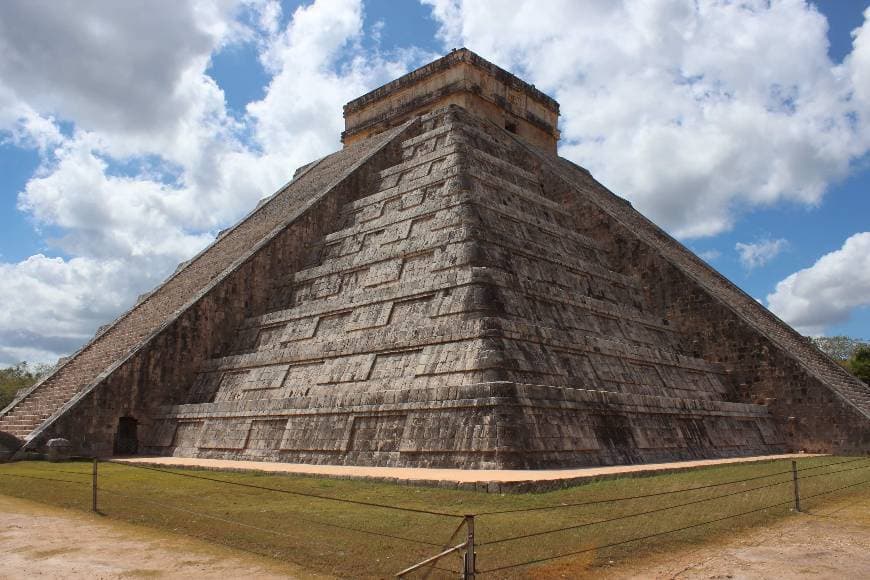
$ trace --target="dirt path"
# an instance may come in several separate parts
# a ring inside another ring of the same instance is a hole
[[[665,579],[775,579],[792,578],[844,580],[870,578],[870,496],[856,501],[853,497],[849,503],[831,504],[807,514],[797,514],[770,526],[754,529],[728,541],[705,545],[676,554],[662,554],[651,561],[623,566],[618,563],[595,574],[602,578]]]
[[[62,509],[0,495],[0,579],[38,578],[43,579],[63,578],[68,579],[172,578],[226,580],[236,578],[280,579],[293,578],[325,578],[311,573],[239,551],[198,541],[187,537],[158,531],[76,511]]]

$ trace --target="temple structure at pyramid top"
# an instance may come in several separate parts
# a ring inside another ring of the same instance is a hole
[[[866,453],[870,450],[870,389],[574,163],[557,156],[559,104],[531,86],[463,48],[347,104],[342,149],[297,170],[293,179],[115,320],[37,385],[23,392],[0,414],[0,453],[12,456],[43,450],[51,438],[65,438],[80,455],[146,454],[336,464],[497,468],[545,468],[763,454],[787,451]]]
[[[449,105],[456,105],[481,118],[489,120],[515,134],[526,142],[554,154],[559,136],[558,125],[559,105],[555,100],[519,78],[489,62],[467,49],[462,48],[349,102],[344,108],[345,130],[342,135],[342,142],[347,145],[400,124],[412,118]]]

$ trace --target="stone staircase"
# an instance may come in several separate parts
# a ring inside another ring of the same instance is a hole
[[[12,435],[26,443],[54,418],[60,415],[65,405],[97,383],[110,371],[152,338],[171,320],[190,305],[199,295],[266,236],[270,235],[296,211],[314,198],[367,156],[377,151],[405,128],[407,124],[368,140],[349,147],[300,169],[294,179],[273,195],[260,203],[256,209],[230,229],[221,234],[213,244],[177,269],[164,283],[140,300],[111,324],[101,329],[94,338],[44,379],[19,396],[0,413],[0,431]]]
[[[870,387],[848,372],[817,348],[806,338],[795,331],[767,309],[762,307],[751,297],[732,284],[720,274],[711,269],[696,258],[690,262],[687,255],[682,260],[695,277],[707,285],[713,294],[719,297],[746,320],[785,351],[790,353],[803,367],[830,387],[870,420]]]
[[[69,400],[76,393],[76,389],[59,387],[52,389],[38,390],[18,403],[12,410],[0,419],[0,430],[15,436],[20,439],[24,439],[30,433],[49,418]]]
[[[583,194],[610,215],[646,241],[740,317],[787,353],[812,375],[828,386],[846,402],[866,418],[870,420],[870,387],[849,373],[780,319],[672,238],[647,218],[635,210],[623,199],[599,187],[582,188]],[[568,185],[593,181],[586,171],[565,160],[542,156],[533,149],[523,144],[527,151],[536,155]]]
[[[821,380],[865,417],[870,420],[870,387],[848,372],[813,345],[807,338],[799,334],[768,310],[762,307],[751,297],[735,286],[717,272],[711,269],[693,255],[678,256],[672,251],[672,258],[675,263],[680,263],[701,283],[708,287],[711,293],[719,298],[748,322],[790,355],[811,374]]]
[[[814,347],[807,345],[806,349],[800,355],[804,366],[808,367],[812,373],[821,378],[834,389],[843,395],[845,399],[870,419],[870,387],[843,369],[833,361],[829,362],[823,353],[818,353]],[[795,344],[792,352],[800,348]]]

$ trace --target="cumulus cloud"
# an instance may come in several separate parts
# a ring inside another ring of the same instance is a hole
[[[714,249],[703,251],[697,254],[699,257],[708,262],[711,262],[721,257],[721,251]]]
[[[126,2],[78,2],[74,0],[5,1],[0,7],[0,76],[17,98],[39,111],[49,111],[88,130],[96,130],[126,141],[145,135],[153,136],[166,132],[176,133],[204,95],[192,94],[184,76],[203,63],[221,40],[222,28],[214,23],[227,19],[230,3],[181,2],[173,4],[172,10],[156,10],[145,0]]]
[[[70,140],[55,151],[55,165],[50,173],[30,179],[20,196],[19,207],[31,214],[38,223],[60,227],[67,235],[52,242],[67,254],[109,259],[126,256],[150,255],[174,257],[194,253],[212,238],[207,234],[190,234],[179,228],[179,222],[195,223],[196,205],[189,191],[172,187],[143,175],[134,178],[107,175],[107,161],[96,155],[90,147],[83,143],[87,136]]]
[[[191,256],[212,240],[216,231],[233,222],[291,177],[294,168],[339,148],[342,104],[406,70],[427,56],[411,48],[388,55],[362,45],[364,11],[359,0],[320,0],[296,9],[282,30],[281,4],[273,0],[178,1],[168,10],[155,10],[150,2],[85,2],[36,0],[0,2],[0,140],[41,151],[43,163],[18,196],[18,206],[48,238],[46,242],[59,256],[38,254],[18,263],[0,263],[0,365],[22,360],[49,361],[72,350],[174,270],[177,263]],[[263,100],[250,103],[241,118],[228,113],[222,88],[207,73],[212,56],[239,43],[253,43],[270,78]]]
[[[139,257],[133,260],[104,260],[78,257],[67,260],[57,257],[53,258],[38,254],[16,264],[0,263],[0,296],[4,305],[0,312],[0,364],[13,364],[21,360],[52,361],[60,354],[69,353],[82,344],[97,327],[109,321],[119,312],[131,304],[130,296],[135,297],[140,288],[158,282],[162,264],[147,257]]]
[[[246,109],[254,121],[256,142],[266,151],[297,151],[305,155],[295,160],[301,163],[312,158],[312,154],[322,154],[339,148],[339,136],[343,128],[342,107],[346,102],[403,73],[427,55],[412,48],[387,56],[361,48],[363,16],[362,5],[356,0],[322,0],[309,6],[297,8],[287,28],[273,39],[261,56],[262,63],[273,75],[267,94],[261,101],[250,103]]]
[[[740,261],[744,268],[749,270],[764,266],[772,260],[788,247],[788,242],[784,239],[778,239],[774,240],[764,239],[754,243],[745,243],[739,242],[735,245],[735,249],[738,253]]]
[[[847,65],[844,72],[850,76],[851,84],[854,88],[854,97],[864,103],[864,122],[868,121],[867,116],[870,109],[870,6],[864,11],[865,23],[853,32],[853,50],[847,60]]]
[[[552,1],[546,5],[518,0],[426,0],[439,23],[445,47],[465,45],[554,95],[563,106],[561,154],[590,169],[607,186],[632,200],[635,206],[678,236],[686,238],[715,235],[733,227],[738,210],[784,202],[818,205],[828,185],[846,175],[851,162],[868,151],[870,138],[870,24],[855,33],[853,53],[841,64],[832,63],[827,56],[827,21],[813,6],[802,0],[729,2],[674,0],[603,2]]]
[[[870,232],[862,232],[849,237],[840,249],[823,256],[810,267],[794,273],[778,283],[773,293],[767,296],[768,308],[808,336],[823,334],[826,328],[846,321],[853,309],[870,305]]]
[[[365,31],[361,0],[317,0],[283,16],[278,0],[179,0],[163,11],[146,1],[13,0],[0,3],[0,142],[38,150],[44,162],[19,194],[18,207],[45,233],[49,250],[17,263],[0,263],[0,364],[20,358],[43,361],[68,352],[212,239],[216,231],[237,219],[291,176],[294,168],[338,148],[343,103],[433,57],[413,47],[382,52],[377,29]],[[580,3],[555,0],[544,10],[535,2],[430,0],[446,48],[466,45],[555,95],[563,103],[563,154],[588,167],[605,183],[679,236],[708,236],[732,227],[736,208],[781,202],[818,203],[830,182],[846,174],[852,160],[867,151],[870,134],[870,24],[855,32],[854,50],[841,65],[828,61],[825,19],[803,1],[721,3],[672,0]],[[243,113],[229,113],[222,88],[207,72],[213,56],[245,42],[256,48],[269,80],[262,99],[248,104]]]

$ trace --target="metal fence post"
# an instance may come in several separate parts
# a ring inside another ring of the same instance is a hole
[[[96,456],[93,458],[92,477],[92,511],[98,514],[98,459]]]
[[[466,549],[464,560],[463,580],[474,580],[475,576],[475,551],[474,547],[475,543],[474,536],[474,515],[465,515],[465,520],[467,532]]]
[[[794,492],[794,502],[796,512],[801,512],[799,485],[797,466],[796,461],[792,459],[793,490]]]

